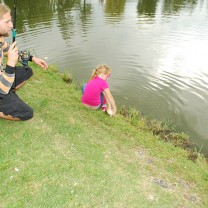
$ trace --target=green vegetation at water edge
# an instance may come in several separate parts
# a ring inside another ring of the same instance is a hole
[[[193,161],[188,159],[189,151],[160,139],[158,135],[148,129],[142,117],[138,116],[136,112],[132,113],[130,117],[119,114],[113,118],[101,111],[91,111],[80,104],[81,90],[73,81],[66,81],[67,77],[60,74],[51,66],[46,72],[34,66],[34,76],[17,92],[23,100],[27,102],[34,110],[34,118],[25,122],[14,122],[1,119],[0,124],[1,128],[0,141],[0,179],[1,183],[0,196],[0,207],[4,208],[39,207],[57,208],[80,207],[129,207],[159,208],[200,207],[208,207],[208,167],[204,158],[200,155]]]

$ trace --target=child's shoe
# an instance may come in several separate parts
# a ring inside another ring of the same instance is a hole
[[[102,105],[102,111],[105,112],[106,112],[107,109],[106,105]]]

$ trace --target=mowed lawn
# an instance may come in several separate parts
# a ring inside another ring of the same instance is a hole
[[[62,75],[55,71],[55,67],[51,66],[46,72],[34,66],[34,76],[16,93],[34,109],[34,118],[25,122],[14,122],[1,119],[0,148],[0,208],[41,207],[46,208],[90,207],[129,208],[133,207],[137,208],[183,208],[208,207],[208,167],[204,158],[199,156],[196,162],[187,159],[187,151],[161,140],[150,132],[140,130],[129,122],[128,119],[118,113],[116,117],[110,117],[102,111],[91,111],[80,104],[81,92],[76,83],[68,84],[62,80]]]

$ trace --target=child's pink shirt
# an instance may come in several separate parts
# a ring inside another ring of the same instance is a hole
[[[97,105],[101,104],[100,95],[106,88],[109,88],[109,86],[106,80],[101,79],[100,77],[96,76],[94,79],[89,81],[86,86],[82,97],[82,103],[86,104],[90,106],[99,106]]]

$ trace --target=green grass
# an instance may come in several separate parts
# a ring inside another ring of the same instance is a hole
[[[208,167],[204,158],[200,156],[194,162],[187,159],[189,153],[183,149],[160,139],[150,131],[137,125],[144,125],[142,118],[134,112],[140,121],[120,115],[111,118],[101,111],[91,111],[80,104],[81,92],[75,83],[69,84],[63,81],[62,76],[51,66],[49,70],[44,71],[34,66],[34,76],[18,92],[21,98],[33,108],[35,113],[34,118],[25,122],[14,122],[1,119],[0,124],[1,128],[0,141],[0,208],[17,207],[65,208],[72,207],[137,207],[151,208],[208,207]]]

